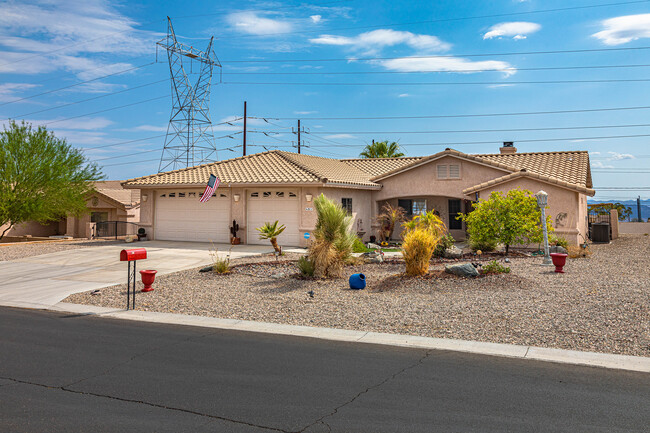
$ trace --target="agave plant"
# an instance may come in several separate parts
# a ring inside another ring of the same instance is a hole
[[[352,219],[340,205],[328,199],[322,194],[314,200],[317,216],[317,220],[314,232],[314,239],[309,248],[309,258],[314,266],[314,276],[319,277],[336,277],[340,276],[343,266],[351,258],[352,248],[356,237],[351,228]]]
[[[279,221],[277,220],[273,223],[265,222],[263,226],[255,229],[260,232],[259,239],[269,239],[276,253],[281,253],[281,250],[277,242],[277,237],[286,229],[285,225],[280,225],[278,228]]]

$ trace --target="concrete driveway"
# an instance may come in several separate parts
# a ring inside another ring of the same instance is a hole
[[[127,263],[119,261],[119,252],[125,248],[137,248],[142,247],[147,249],[148,258],[138,263],[137,270],[156,269],[159,275],[210,264],[211,260],[209,252],[213,245],[209,243],[159,241],[147,241],[138,243],[101,246],[70,250],[13,260],[0,262],[0,305],[18,307],[46,309],[61,301],[71,294],[125,283],[127,279]],[[232,248],[231,259],[272,252],[271,246],[237,245]],[[220,255],[227,254],[230,244],[214,244]],[[292,251],[286,247],[285,251]]]

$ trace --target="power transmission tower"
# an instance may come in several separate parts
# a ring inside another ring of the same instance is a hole
[[[222,67],[212,48],[214,36],[211,38],[206,50],[202,51],[178,42],[172,24],[171,20],[168,16],[168,32],[166,37],[156,44],[165,49],[167,53],[171,77],[172,101],[172,108],[163,150],[159,166],[159,172],[192,166],[217,160],[217,151],[209,113],[209,101],[211,81],[214,67]]]

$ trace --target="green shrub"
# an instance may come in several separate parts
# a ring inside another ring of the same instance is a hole
[[[484,239],[476,240],[475,238],[469,237],[469,246],[472,251],[477,251],[488,252],[493,251],[497,248],[497,244],[494,240]]]
[[[367,249],[365,245],[362,240],[358,237],[355,237],[354,242],[352,247],[352,251],[355,253],[362,253],[367,251]]]
[[[213,264],[212,265],[213,271],[217,273],[222,274],[230,272],[231,267],[230,264],[230,257],[231,251],[224,257],[219,257],[218,252],[213,243],[213,249],[209,250],[209,253],[212,259]]]
[[[482,267],[485,273],[492,273],[497,274],[506,273],[510,273],[510,267],[507,267],[502,265],[495,260]]]
[[[566,249],[569,245],[567,240],[563,237],[553,233],[549,235],[549,245],[558,246],[564,247]]]
[[[449,234],[445,234],[447,235],[442,236],[439,242],[434,251],[433,255],[436,257],[443,257],[446,250],[452,247],[455,243],[455,239]]]
[[[314,263],[305,256],[301,256],[298,261],[298,267],[300,271],[303,276],[308,276],[310,277],[314,275]]]

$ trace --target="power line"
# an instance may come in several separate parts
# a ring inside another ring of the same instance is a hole
[[[455,82],[250,82],[246,81],[242,82],[232,81],[230,82],[224,81],[223,84],[230,85],[286,85],[299,86],[303,85],[316,86],[417,86],[434,85],[432,86],[449,85],[453,86],[458,85],[507,85],[530,84],[569,84],[592,83],[639,82],[648,82],[650,79],[603,79],[581,80],[560,80],[538,81],[499,81]]]
[[[448,22],[489,18],[494,18],[535,14],[567,11],[612,6],[618,6],[641,3],[645,3],[649,0],[632,1],[591,5],[577,6],[540,10],[506,13],[463,17],[447,18],[430,20],[395,23],[388,23],[372,25],[347,27],[328,29],[310,30],[290,32],[286,32],[268,33],[256,35],[225,36],[219,39],[237,39],[249,37],[262,37],[298,34],[320,33],[344,30],[353,30],[401,26],[428,24],[443,22]]]
[[[157,158],[155,159],[143,160],[127,162],[123,162],[110,164],[102,165],[102,167],[106,167],[119,165],[123,165],[140,163],[151,162],[155,161],[159,161],[159,159]]]
[[[645,50],[650,48],[650,46],[642,46],[638,47],[627,47],[588,49],[560,50],[532,51],[524,52],[480,53],[452,54],[388,57],[358,57],[336,58],[308,59],[260,59],[238,60],[222,61],[222,64],[235,63],[281,63],[314,62],[340,62],[382,60],[397,60],[443,58],[470,57],[487,57],[508,56],[531,55],[564,54],[572,54],[596,52],[609,52]]]
[[[0,104],[0,106],[3,106],[21,101],[56,92],[74,87],[85,84],[105,78],[117,75],[146,67],[155,64],[155,62],[150,62],[150,63],[134,67],[128,69],[113,73],[80,82],[63,87],[55,89],[50,90],[36,94],[24,97],[3,103]]]
[[[254,71],[232,72],[224,72],[223,75],[374,75],[397,74],[443,73],[465,73],[488,72],[536,71],[557,70],[573,70],[596,69],[621,68],[650,67],[650,64],[629,64],[625,65],[600,65],[578,66],[546,67],[536,67],[522,68],[518,67],[483,69],[469,69],[447,70],[438,69],[413,71],[348,71],[350,72],[338,71],[331,72],[323,71],[311,71],[307,72],[303,71],[299,72],[291,71]]]

